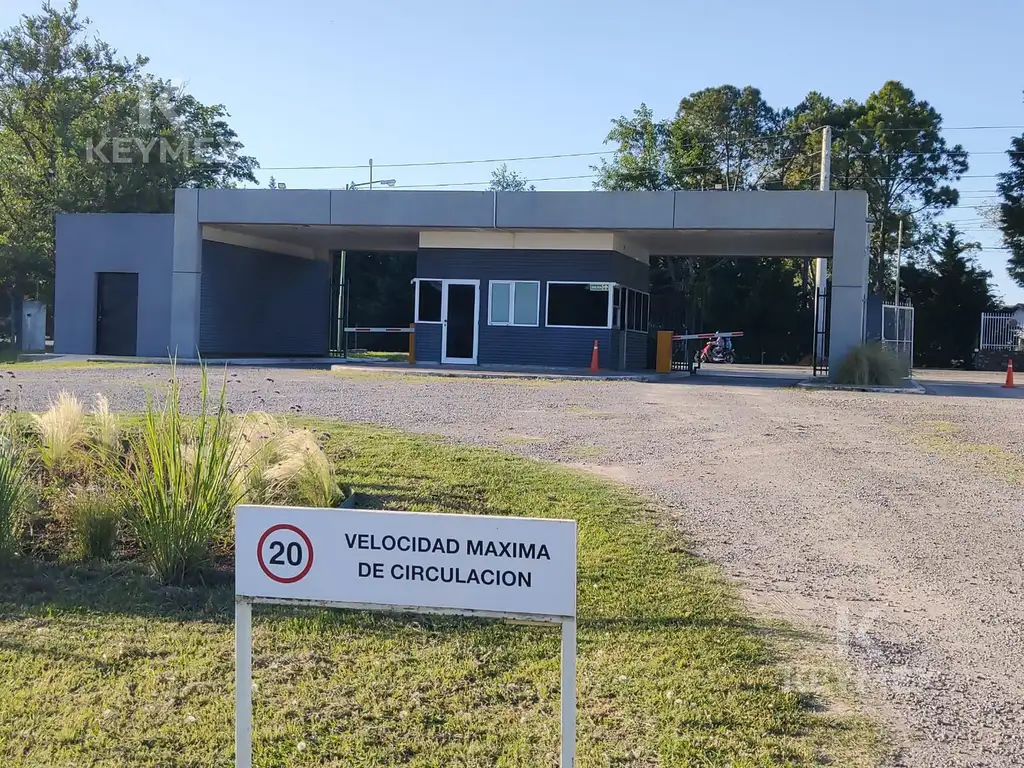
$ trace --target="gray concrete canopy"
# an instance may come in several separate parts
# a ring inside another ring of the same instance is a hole
[[[523,266],[531,257],[549,261],[556,253],[576,252],[582,278],[590,262],[612,252],[649,264],[650,256],[777,257],[824,258],[832,259],[831,357],[840,356],[863,339],[868,265],[867,195],[861,191],[795,192],[536,192],[178,189],[173,215],[146,221],[126,215],[89,219],[69,215],[58,220],[56,321],[70,351],[92,351],[95,301],[81,294],[94,273],[109,271],[139,272],[140,306],[161,307],[152,323],[139,323],[139,349],[162,349],[190,357],[199,347],[201,324],[210,338],[223,313],[237,324],[245,321],[247,306],[230,294],[248,292],[265,306],[289,302],[300,307],[318,302],[331,251],[364,250],[465,253],[475,260],[502,250],[510,264]],[[311,317],[306,324],[275,330],[282,345],[295,344],[318,320]],[[152,254],[164,254],[158,270]],[[112,247],[118,256],[100,257]]]
[[[256,238],[301,246],[316,254],[335,249],[416,250],[424,231],[594,232],[616,234],[645,254],[732,257],[803,257],[832,258],[831,355],[841,355],[863,339],[868,257],[867,195],[861,191],[804,191],[539,192],[287,190],[203,190],[177,190],[175,204],[171,343],[179,349],[195,349],[198,330],[199,281],[204,226]]]

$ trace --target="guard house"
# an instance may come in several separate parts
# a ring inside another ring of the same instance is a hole
[[[57,216],[54,348],[58,353],[196,357],[327,356],[337,332],[340,276],[346,251],[415,252],[417,266],[414,290],[415,348],[417,362],[465,365],[586,367],[596,339],[603,369],[638,369],[646,365],[650,255],[831,258],[832,262],[830,345],[835,358],[864,339],[867,284],[867,198],[864,192],[506,192],[177,189],[173,214],[73,214]]]

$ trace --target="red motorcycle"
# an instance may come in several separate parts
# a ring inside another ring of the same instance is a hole
[[[728,338],[712,337],[706,343],[702,349],[696,356],[697,361],[701,363],[735,363],[735,353]]]

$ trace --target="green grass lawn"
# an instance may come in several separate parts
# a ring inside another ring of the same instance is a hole
[[[579,767],[873,765],[881,747],[876,730],[864,717],[832,713],[783,685],[784,676],[766,629],[752,622],[714,568],[684,552],[685,543],[637,498],[603,481],[491,451],[453,447],[437,439],[321,422],[345,475],[367,507],[575,518],[579,523],[579,688],[578,761]],[[260,766],[556,766],[558,761],[559,639],[557,630],[459,619],[257,607],[254,613],[255,763]],[[102,567],[15,564],[0,592],[0,766],[19,766],[228,766],[233,758],[233,594],[228,575],[194,588],[161,588],[128,562]]]

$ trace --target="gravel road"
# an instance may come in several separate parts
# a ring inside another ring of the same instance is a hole
[[[380,423],[582,467],[637,487],[664,505],[707,555],[738,581],[754,609],[821,631],[831,651],[851,659],[851,681],[891,727],[899,747],[891,766],[1024,766],[1024,449],[1024,400],[803,391],[716,382],[665,384],[441,379],[399,374],[368,374],[238,368],[231,371],[228,384],[233,407]],[[129,366],[85,369],[17,369],[0,383],[0,396],[24,409],[44,408],[48,397],[64,387],[86,398],[102,390],[117,410],[136,410],[144,403],[143,386],[156,387],[166,379],[167,368]],[[185,380],[195,379],[195,369],[182,369]]]

